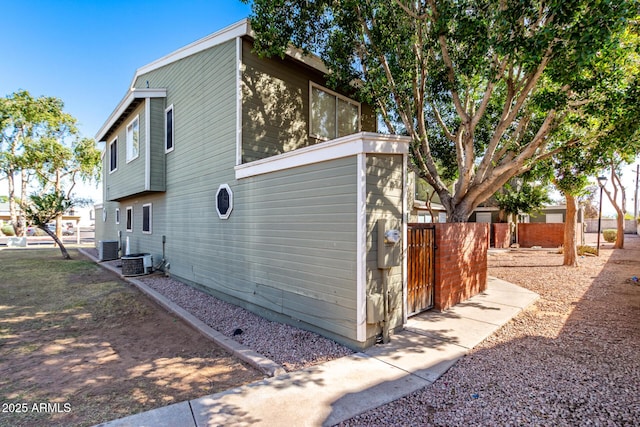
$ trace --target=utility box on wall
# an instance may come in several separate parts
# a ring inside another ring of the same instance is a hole
[[[378,268],[385,269],[402,265],[402,234],[399,226],[395,226],[394,221],[383,219],[379,219],[377,223],[378,229],[378,244],[377,248],[378,260]]]

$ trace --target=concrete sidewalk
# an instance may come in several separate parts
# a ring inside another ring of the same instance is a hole
[[[373,347],[363,352],[212,395],[176,404],[102,424],[109,427],[174,426],[253,425],[276,426],[330,426],[373,408],[392,401],[431,384],[451,367],[460,358],[538,298],[537,294],[501,280],[490,277],[486,291],[444,312],[429,311],[408,320],[405,331],[392,336],[390,343]]]

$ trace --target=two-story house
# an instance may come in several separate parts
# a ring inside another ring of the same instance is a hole
[[[324,64],[293,49],[284,59],[262,59],[252,52],[251,28],[245,19],[138,69],[128,91],[95,137],[105,144],[102,185],[104,203],[96,211],[96,242],[108,240],[128,241],[132,252],[151,253],[156,263],[165,255],[167,272],[178,279],[265,316],[322,333],[356,349],[373,344],[383,328],[398,329],[406,320],[406,181],[408,138],[376,134],[376,117],[371,107],[326,87]]]

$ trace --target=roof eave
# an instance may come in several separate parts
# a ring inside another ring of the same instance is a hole
[[[96,135],[96,141],[103,141],[112,128],[133,102],[138,99],[149,98],[165,98],[167,90],[163,88],[146,88],[142,89],[138,88],[139,89],[130,89],[120,102],[116,108],[111,114]]]

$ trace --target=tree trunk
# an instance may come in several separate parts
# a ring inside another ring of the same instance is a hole
[[[62,254],[63,259],[68,260],[72,259],[71,258],[68,252],[64,246],[62,242],[54,232],[50,231],[48,227],[45,224],[38,227],[45,231],[48,235],[52,237],[55,242],[59,247]]]
[[[474,210],[466,202],[462,202],[457,205],[453,206],[452,210],[447,212],[447,222],[452,223],[461,223],[468,222],[469,218]]]
[[[577,220],[577,206],[576,199],[571,195],[565,192],[566,206],[566,216],[564,229],[563,248],[564,258],[563,265],[576,267],[578,266],[577,253],[577,240],[576,236]]]
[[[21,204],[26,201],[27,185],[27,175],[24,169],[20,171],[21,177],[21,185],[20,200]],[[18,217],[18,221],[19,235],[17,229],[16,231],[17,235],[24,236],[26,232],[26,219],[24,213],[21,207]]]
[[[616,249],[624,249],[624,233],[625,229],[624,224],[624,214],[621,210],[616,207],[617,215],[617,228],[616,239],[613,248]]]
[[[21,224],[17,221],[19,221],[16,203],[15,190],[15,181],[14,170],[10,169],[7,173],[8,187],[9,195],[8,193],[9,200],[9,204],[10,222],[14,229],[15,235],[19,237],[21,235],[18,233],[21,228]]]

